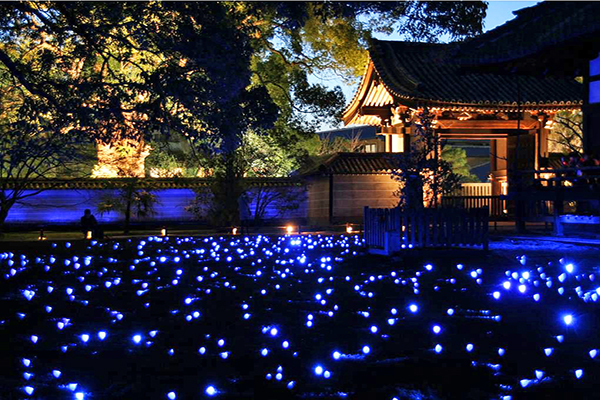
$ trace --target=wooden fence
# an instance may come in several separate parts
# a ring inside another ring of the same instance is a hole
[[[488,236],[489,211],[487,207],[467,209],[450,208],[430,209],[424,209],[416,211],[404,212],[398,208],[386,209],[372,209],[365,206],[364,213],[364,236],[366,245],[371,248],[385,248],[391,234],[392,240],[398,240],[401,248],[412,247],[447,247],[480,246],[487,250],[489,241]]]

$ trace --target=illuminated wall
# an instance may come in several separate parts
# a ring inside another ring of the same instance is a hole
[[[100,223],[113,223],[121,221],[123,216],[115,212],[107,213],[101,216],[96,211],[96,205],[104,197],[108,195],[116,195],[117,190],[48,190],[26,199],[22,202],[15,205],[10,211],[6,221],[9,224],[78,224],[85,209],[90,208]],[[194,221],[196,217],[184,208],[193,201],[195,194],[192,189],[167,189],[152,191],[159,198],[155,207],[156,215],[139,219],[132,215],[132,221]],[[265,219],[278,218],[304,218],[306,214],[306,203],[302,203],[299,209],[280,215],[276,201],[267,207]],[[242,212],[242,218],[249,218],[246,212]],[[294,187],[289,190],[296,190]]]

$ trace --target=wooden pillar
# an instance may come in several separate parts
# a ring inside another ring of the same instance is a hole
[[[492,195],[497,196],[502,194],[502,182],[506,182],[507,176],[507,139],[494,139],[490,140],[490,171],[492,175]]]

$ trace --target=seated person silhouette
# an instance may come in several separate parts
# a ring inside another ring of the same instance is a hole
[[[84,212],[84,216],[81,217],[81,228],[84,235],[87,239],[91,239],[92,237],[96,238],[98,236],[97,227],[98,224],[96,219],[91,213],[90,209],[86,209]],[[91,231],[91,236],[87,233]]]

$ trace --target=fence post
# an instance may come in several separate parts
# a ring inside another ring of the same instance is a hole
[[[483,247],[486,252],[489,248],[489,211],[488,207],[484,207],[482,210],[482,217],[484,225],[483,228],[484,228],[483,241]]]

